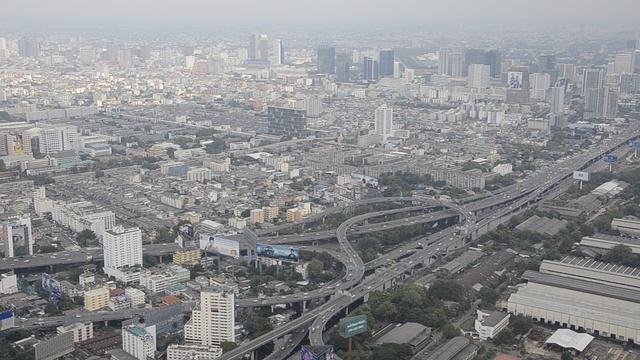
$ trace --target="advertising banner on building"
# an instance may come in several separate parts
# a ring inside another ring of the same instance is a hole
[[[200,234],[199,243],[200,249],[206,252],[225,256],[229,256],[238,259],[240,254],[239,246],[239,242],[234,240],[226,239],[221,237],[210,235],[204,234]]]
[[[299,260],[299,249],[294,247],[282,245],[277,245],[257,244],[256,249],[256,253],[258,257],[269,258],[284,261],[297,263]]]

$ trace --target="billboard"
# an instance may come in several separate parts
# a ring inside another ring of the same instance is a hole
[[[63,293],[62,286],[59,281],[55,279],[50,275],[46,273],[42,273],[42,288],[48,296],[48,301],[55,304],[63,298]]]
[[[573,178],[574,180],[585,181],[589,181],[590,175],[588,172],[580,171],[574,171],[573,174]]]
[[[283,261],[294,262],[299,262],[299,249],[294,247],[281,245],[256,244],[256,252],[257,256],[261,257],[274,259]]]
[[[14,321],[14,314],[12,310],[5,310],[1,312],[0,313],[0,331],[5,330],[9,328],[11,328],[15,326]]]
[[[365,315],[359,315],[357,316],[349,317],[341,319],[339,323],[339,331],[340,335],[344,338],[349,338],[356,335],[364,333],[368,331],[367,316]]]
[[[604,157],[604,161],[609,164],[616,164],[618,161],[618,156],[610,154]]]
[[[377,187],[378,185],[378,179],[368,176],[365,175],[352,173],[351,176],[351,182],[353,185],[357,184],[361,184],[364,186],[368,186]]]
[[[238,259],[240,254],[239,247],[239,242],[237,241],[226,239],[221,237],[204,234],[200,234],[199,243],[200,249],[206,252],[221,255],[228,256]]]
[[[522,89],[523,77],[523,73],[521,72],[508,72],[507,85],[508,89]]]

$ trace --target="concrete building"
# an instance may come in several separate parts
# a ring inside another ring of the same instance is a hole
[[[289,136],[292,137],[301,137],[306,134],[307,120],[307,115],[306,110],[301,110],[289,108],[271,106],[268,109],[268,132],[272,134]]]
[[[2,250],[5,258],[9,258],[29,255],[33,255],[33,240],[30,216],[26,215],[22,216],[11,216],[3,218],[1,223],[2,235]]]
[[[187,172],[187,180],[191,181],[204,182],[212,179],[212,170],[208,168],[202,168],[196,168],[192,169]]]
[[[54,202],[51,213],[54,221],[63,226],[65,226],[78,233],[84,230],[91,230],[99,237],[103,236],[105,231],[110,230],[114,227],[116,222],[115,215],[112,211],[104,211],[104,209],[99,208],[90,202],[86,201],[72,203]]]
[[[183,177],[187,175],[188,169],[188,165],[182,162],[167,162],[169,163],[164,163],[160,165],[160,171],[162,175],[168,176],[179,177]]]
[[[167,349],[167,360],[188,360],[192,359],[203,360],[214,360],[218,358],[222,355],[222,349],[217,346],[208,346],[192,344],[190,345],[186,345],[170,344]]]
[[[17,281],[17,277],[15,273],[12,272],[0,274],[0,294],[12,294],[18,292]]]
[[[189,343],[193,343],[207,346],[218,345],[223,342],[230,341],[235,341],[235,302],[233,288],[217,287],[212,287],[201,292],[199,303],[192,313],[192,317],[184,327],[185,341]]]
[[[377,135],[382,135],[384,141],[385,140],[393,135],[393,109],[384,104],[377,108],[375,112],[375,131]]]
[[[260,224],[264,223],[265,219],[264,212],[262,209],[252,209],[250,212],[250,222],[253,224]]]
[[[73,333],[73,342],[75,343],[94,338],[93,323],[91,322],[78,322],[70,325],[60,326],[56,328],[58,334],[61,334],[69,332]]]
[[[492,339],[508,326],[510,315],[499,311],[485,312],[481,310],[477,310],[477,317],[474,324],[474,327],[478,334],[481,340],[485,340]]]
[[[540,272],[526,271],[521,278],[528,282],[509,298],[507,306],[510,313],[529,316],[538,321],[623,341],[637,343],[640,339],[640,269],[604,263],[590,259],[567,257],[559,261],[544,261],[540,268]]]
[[[130,307],[135,308],[145,304],[146,302],[146,296],[144,292],[138,289],[129,287],[125,289],[125,294],[127,297],[130,303]]]
[[[619,231],[620,233],[635,237],[640,237],[640,219],[632,217],[626,217],[624,218],[616,218],[612,219],[611,224],[611,229]]]
[[[483,89],[488,88],[490,85],[491,68],[490,65],[478,64],[471,64],[468,68],[468,78],[467,82],[469,87]]]
[[[147,269],[148,268],[143,268],[140,273],[140,285],[146,288],[153,293],[163,292],[168,288],[179,283],[182,283],[190,280],[190,272],[189,270],[178,265],[173,264],[171,265],[159,265],[153,268]]]
[[[94,289],[88,290],[84,292],[84,308],[89,311],[96,311],[107,307],[110,297],[110,292],[109,288],[105,287],[101,287]]]
[[[139,360],[147,360],[147,358],[155,358],[156,342],[156,330],[155,325],[150,326],[136,325],[128,325],[123,327],[122,332],[122,349]]]
[[[140,228],[132,228],[126,229],[119,225],[112,230],[105,232],[103,240],[104,264],[104,271],[108,276],[112,276],[123,282],[129,282],[139,280],[139,271],[136,280],[136,276],[123,278],[125,272],[123,268],[141,267],[143,263],[142,242],[142,236]]]
[[[174,253],[173,258],[173,262],[178,265],[191,265],[199,263],[202,256],[201,249],[181,249],[183,250],[178,250]]]

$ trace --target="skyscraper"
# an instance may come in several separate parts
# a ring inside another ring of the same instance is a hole
[[[497,78],[501,76],[502,69],[502,65],[501,54],[498,50],[491,50],[487,52],[485,65],[490,65],[491,69],[491,77]]]
[[[470,64],[468,71],[468,86],[474,88],[488,88],[490,84],[490,65],[478,64]]]
[[[467,71],[470,70],[470,66],[473,64],[487,64],[487,51],[480,49],[467,49],[464,54],[465,56],[465,75],[468,75]]]
[[[380,50],[379,55],[379,75],[383,77],[388,76],[393,78],[394,72],[394,62],[395,58],[394,55],[394,51],[390,49]]]
[[[438,68],[438,74],[442,75],[446,75],[448,71],[449,66],[448,65],[448,56],[449,50],[444,48],[441,48],[438,52],[438,61],[439,59]]]
[[[307,118],[305,110],[280,107],[268,107],[268,131],[273,134],[294,137],[304,136],[306,133]]]
[[[378,61],[370,57],[364,57],[363,66],[363,77],[366,82],[375,82],[379,80],[379,66]]]
[[[550,111],[553,114],[561,114],[564,112],[565,86],[563,85],[558,86],[558,84],[551,88],[551,92]]]
[[[335,72],[336,60],[336,56],[335,47],[331,47],[322,45],[317,50],[317,55],[318,73],[325,74],[334,74]]]
[[[121,226],[116,226],[111,230],[105,231],[103,237],[104,271],[108,276],[113,276],[117,278],[121,277],[121,272],[118,270],[124,267],[129,267],[143,264],[142,241],[142,236],[140,228],[132,228],[126,229]]]
[[[385,103],[376,109],[375,114],[375,130],[376,134],[382,135],[383,139],[384,140],[393,135],[393,108],[388,107]]]
[[[538,72],[545,73],[547,73],[552,72],[556,70],[556,58],[555,54],[543,54],[538,57]]]
[[[186,343],[193,343],[208,346],[215,345],[219,345],[223,342],[235,342],[235,320],[234,316],[235,304],[233,289],[222,287],[213,287],[203,290],[200,294],[200,302],[192,312],[191,318],[184,327],[184,335]]]
[[[284,48],[282,42],[282,40],[278,39],[274,39],[273,42],[272,55],[272,59],[271,63],[274,65],[280,65],[284,64],[285,59]]]
[[[337,55],[336,60],[336,81],[342,83],[350,81],[350,76],[351,58],[350,54],[344,53],[346,52],[342,52]]]
[[[269,40],[267,35],[263,34],[261,36],[260,34],[259,47],[259,59],[263,61],[269,61]]]
[[[615,118],[617,116],[618,104],[618,92],[606,86],[604,90],[603,102],[602,117],[609,119]]]
[[[582,89],[582,95],[586,97],[586,90],[591,89],[600,88],[604,86],[605,73],[605,69],[600,67],[593,67],[591,68],[587,68],[583,70]]]
[[[506,82],[507,89],[506,90],[506,104],[525,104],[529,102],[530,98],[530,84],[528,67],[519,66],[510,68],[506,75],[507,75]]]
[[[251,34],[249,39],[248,54],[248,59],[251,60],[257,60],[259,57],[259,42],[258,35],[256,34]]]
[[[1,220],[2,228],[3,253],[5,258],[18,257],[28,255],[33,255],[33,242],[31,222],[30,216],[26,215],[24,216],[12,216],[6,217]]]
[[[20,38],[18,42],[18,48],[20,57],[40,57],[40,44],[37,39],[29,38]]]

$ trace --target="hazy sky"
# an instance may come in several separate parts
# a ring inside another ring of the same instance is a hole
[[[422,24],[461,21],[477,23],[490,22],[516,23],[520,21],[534,22],[607,23],[627,22],[640,14],[640,0],[224,0],[44,0],[0,0],[0,18],[34,20],[44,19],[61,22],[80,19],[114,19],[119,18],[136,19],[142,21],[196,21],[200,23],[246,25],[250,27],[252,23],[280,25],[346,23]]]

